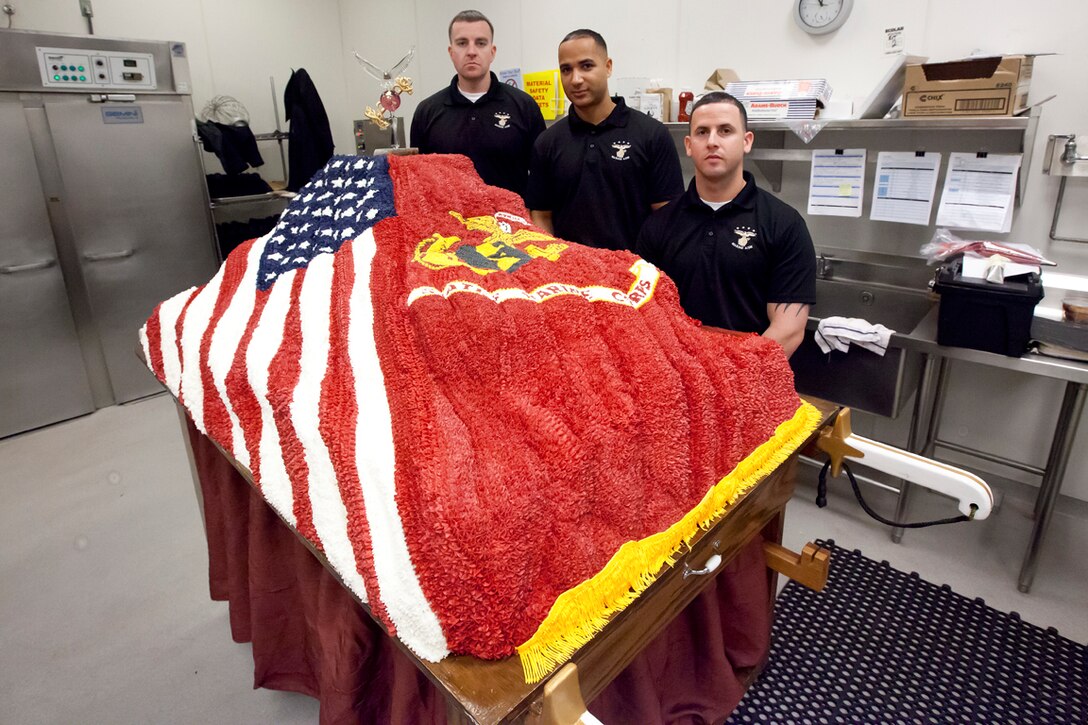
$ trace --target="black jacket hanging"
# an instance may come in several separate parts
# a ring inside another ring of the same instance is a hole
[[[197,119],[196,123],[199,137],[205,150],[216,154],[227,174],[241,174],[248,166],[259,167],[264,163],[257,146],[255,138],[248,125],[237,126],[226,125],[210,121],[204,122]]]
[[[290,122],[288,155],[289,167],[288,190],[296,191],[306,184],[314,174],[326,164],[333,154],[334,146],[327,114],[316,88],[307,72],[303,69],[293,71],[284,91],[285,118]]]

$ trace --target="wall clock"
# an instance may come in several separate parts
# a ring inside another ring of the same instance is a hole
[[[820,35],[833,32],[843,25],[849,16],[853,6],[853,0],[795,0],[793,6],[793,15],[796,22],[805,32],[814,35]]]

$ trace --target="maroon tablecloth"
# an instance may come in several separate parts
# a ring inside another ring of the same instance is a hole
[[[321,723],[445,723],[446,713],[442,695],[282,521],[210,441],[189,423],[189,432],[203,496],[210,565],[211,598],[229,602],[232,636],[236,642],[253,642],[254,686],[299,692],[319,699]],[[748,678],[765,660],[770,645],[770,580],[763,560],[762,537],[756,537],[715,580],[715,585],[689,605],[588,707],[605,725],[720,722],[737,706]],[[763,535],[777,535],[777,520]]]

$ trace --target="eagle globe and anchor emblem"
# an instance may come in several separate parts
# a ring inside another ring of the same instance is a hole
[[[437,232],[419,242],[413,256],[414,261],[434,271],[454,267],[467,267],[482,276],[497,272],[512,273],[535,258],[542,258],[555,263],[568,245],[557,242],[551,235],[527,227],[529,222],[520,216],[501,211],[491,215],[466,218],[456,211],[449,211],[451,215],[464,225],[467,231],[481,231],[487,235],[479,244],[462,244],[461,236],[445,236]],[[543,247],[531,242],[551,242]],[[514,225],[523,227],[515,230]]]
[[[627,271],[631,276],[625,290],[605,280],[589,284],[554,279],[546,281],[532,289],[524,289],[508,276],[537,259],[557,264],[569,245],[533,227],[521,216],[502,211],[493,214],[466,218],[454,210],[450,215],[459,221],[468,233],[477,232],[465,240],[456,234],[446,235],[436,232],[418,242],[413,252],[412,261],[432,270],[454,270],[466,267],[482,278],[500,271],[497,287],[484,286],[466,279],[448,279],[441,288],[425,284],[415,287],[405,300],[409,306],[423,298],[435,296],[447,298],[456,293],[473,293],[500,303],[512,300],[526,300],[538,303],[569,296],[579,297],[587,301],[617,304],[636,309],[653,299],[660,272],[652,264],[637,258]]]
[[[751,241],[756,235],[756,230],[745,226],[741,226],[734,229],[737,239],[731,244],[735,247],[742,250],[751,249]]]

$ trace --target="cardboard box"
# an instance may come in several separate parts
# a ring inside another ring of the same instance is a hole
[[[672,88],[651,88],[646,90],[644,94],[654,94],[660,96],[660,104],[659,117],[645,107],[641,110],[663,122],[668,122],[674,119],[672,115]]]
[[[911,64],[906,67],[902,108],[902,117],[965,116],[1013,116],[1026,109],[1034,58],[1031,54],[978,58],[942,63]]]
[[[662,117],[663,110],[662,95],[654,93],[641,93],[638,95],[639,101],[639,110],[643,113],[659,121],[667,120]]]
[[[704,86],[704,91],[724,90],[728,83],[739,81],[740,77],[734,69],[718,68],[709,76]]]
[[[832,89],[825,79],[808,79],[792,80],[751,81],[737,81],[726,84],[725,91],[733,95],[744,105],[750,120],[813,119],[817,116],[817,109],[829,101],[832,94]]]
[[[821,106],[829,101],[832,95],[832,89],[825,79],[790,79],[787,80],[738,81],[727,83],[724,90],[743,102],[754,101],[775,101],[814,100]]]
[[[816,118],[818,103],[813,99],[792,100],[746,100],[740,101],[745,107],[749,120],[810,120]]]

